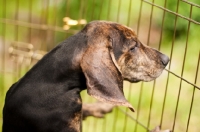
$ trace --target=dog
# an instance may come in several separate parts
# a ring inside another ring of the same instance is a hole
[[[103,21],[92,21],[85,26],[81,31],[62,42],[48,53],[36,64],[17,82],[11,86],[6,95],[4,108],[3,109],[3,132],[80,132],[82,119],[81,115],[82,107],[82,101],[80,95],[80,91],[87,89],[88,94],[100,101],[116,105],[120,105],[128,107],[132,112],[134,109],[130,103],[125,98],[123,92],[123,80],[127,80],[131,82],[148,81],[154,80],[158,77],[169,62],[169,58],[160,52],[141,43],[138,39],[134,31],[128,27],[113,22]]]

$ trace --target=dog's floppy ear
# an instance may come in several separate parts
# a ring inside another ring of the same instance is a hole
[[[89,42],[94,44],[89,44],[87,49],[85,53],[84,52],[83,57],[81,61],[81,65],[82,71],[83,71],[86,78],[87,84],[87,90],[88,94],[92,96],[101,101],[111,103],[114,105],[122,105],[128,107],[133,111],[135,111],[134,110],[131,104],[125,99],[123,91],[123,79],[121,74],[113,61],[114,58],[110,56],[113,49],[109,48],[109,41],[105,39],[97,40],[97,38],[94,42]]]

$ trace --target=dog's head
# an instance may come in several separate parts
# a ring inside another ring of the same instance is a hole
[[[123,105],[128,107],[133,110],[132,106],[127,102],[123,95],[123,80],[127,80],[131,82],[146,81],[150,81],[155,79],[161,74],[163,70],[169,62],[169,58],[165,55],[156,50],[144,45],[138,40],[136,35],[133,30],[125,26],[116,23],[103,21],[95,21],[86,25],[82,32],[86,33],[87,39],[87,47],[86,51],[83,55],[81,62],[81,66],[87,81],[88,93],[98,99],[102,101],[110,102],[116,105]]]

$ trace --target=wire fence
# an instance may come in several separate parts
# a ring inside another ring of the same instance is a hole
[[[83,132],[145,132],[150,130],[159,125],[164,129],[169,129],[175,132],[196,132],[200,130],[200,117],[199,113],[200,107],[199,103],[200,93],[200,73],[199,69],[200,59],[200,46],[199,42],[200,20],[200,2],[197,0],[132,0],[56,0],[31,0],[27,1],[19,0],[12,1],[0,0],[0,98],[0,107],[2,111],[5,94],[9,87],[22,76],[47,52],[53,48],[54,46],[68,37],[78,32],[84,26],[78,22],[82,20],[92,21],[93,20],[105,20],[114,21],[128,26],[134,29],[138,35],[138,38],[145,44],[157,49],[166,54],[170,57],[170,62],[160,77],[154,81],[146,83],[142,82],[134,84],[128,82],[124,82],[124,92],[127,99],[135,108],[137,112],[133,113],[128,109],[123,107],[117,107],[113,109],[112,113],[107,114],[103,119],[98,119],[90,117],[83,121]],[[82,92],[83,102],[91,102],[95,101],[84,92]],[[74,26],[62,20],[68,16],[71,21],[76,23]],[[0,113],[0,124],[2,124],[2,116]]]

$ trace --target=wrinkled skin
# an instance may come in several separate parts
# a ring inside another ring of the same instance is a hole
[[[129,45],[124,51],[124,52],[119,58],[117,61],[120,68],[121,73],[125,80],[127,80],[131,82],[146,81],[151,81],[155,79],[161,74],[167,63],[169,59],[163,55],[163,54],[156,50],[151,48],[144,45],[139,41],[134,39],[131,39]]]

